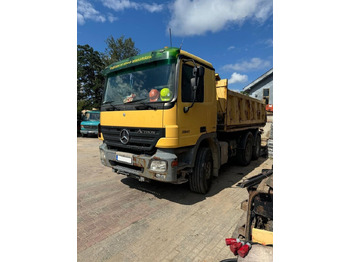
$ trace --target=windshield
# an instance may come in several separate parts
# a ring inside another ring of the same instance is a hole
[[[84,117],[83,115],[83,120],[86,121],[94,120],[99,121],[100,119],[100,114],[98,113],[85,113]]]
[[[175,63],[169,64],[169,60],[165,61],[132,68],[118,72],[115,74],[108,77],[103,102],[101,103],[105,104],[109,103],[115,105],[140,102],[162,102],[171,101],[174,95],[175,64]]]

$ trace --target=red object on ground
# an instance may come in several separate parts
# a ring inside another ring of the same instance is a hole
[[[237,242],[237,240],[233,238],[227,238],[225,239],[226,245],[230,245]]]
[[[233,253],[233,254],[237,256],[239,250],[242,246],[242,243],[241,242],[237,242],[235,243],[234,243],[230,245],[230,249]]]
[[[236,238],[238,239],[231,238],[227,238],[226,240],[225,238],[226,245],[229,245],[230,246],[230,250],[235,254],[233,255],[237,255],[237,251],[242,247],[242,243],[241,243],[240,239]]]
[[[251,244],[249,243],[247,243],[241,247],[238,251],[237,254],[243,258],[247,255],[251,247]]]

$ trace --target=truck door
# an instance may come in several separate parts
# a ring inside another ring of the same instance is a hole
[[[216,101],[215,78],[214,70],[209,69],[208,67],[204,67],[204,75],[200,80],[197,87],[195,102],[192,108],[191,108],[186,112],[184,112],[184,107],[190,107],[194,98],[191,83],[191,78],[193,78],[193,69],[195,65],[192,61],[182,60],[179,77],[178,98],[178,110],[177,115],[179,130],[179,147],[195,145],[197,141],[202,134],[208,133],[216,131]]]

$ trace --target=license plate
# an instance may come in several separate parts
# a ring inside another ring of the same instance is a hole
[[[119,155],[116,155],[116,160],[118,161],[127,163],[131,164],[132,162],[132,161],[131,157],[127,157]]]

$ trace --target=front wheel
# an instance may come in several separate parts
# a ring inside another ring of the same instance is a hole
[[[212,179],[213,167],[213,163],[212,154],[210,149],[206,147],[203,147],[198,150],[196,160],[194,172],[189,176],[189,180],[190,190],[194,192],[204,194],[208,192],[210,188]]]

